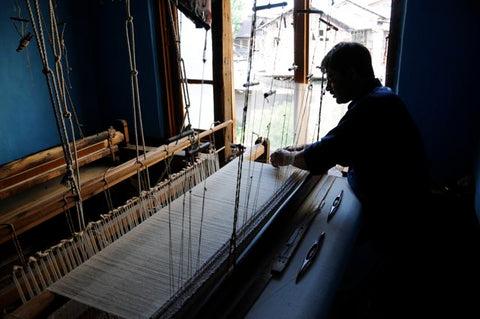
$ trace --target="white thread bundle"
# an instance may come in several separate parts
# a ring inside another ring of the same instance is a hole
[[[233,204],[232,197],[235,193],[236,162],[234,161],[217,173],[209,177],[204,184],[197,186],[149,218],[143,223],[58,281],[48,288],[49,290],[106,312],[125,318],[149,317],[175,296],[189,282],[214,259],[218,257],[218,253],[224,248],[231,235],[231,227],[233,220]],[[252,187],[259,188],[259,210],[275,196],[274,181],[285,181],[287,177],[269,165],[264,165],[263,176],[253,176]],[[202,199],[205,199],[205,215],[203,221],[200,215]],[[203,233],[201,243],[198,239],[201,221],[203,225]],[[250,213],[251,218],[250,222],[257,223],[255,214]],[[251,177],[245,174],[242,185],[247,185],[246,180]],[[239,223],[238,228],[240,235],[245,225]],[[244,188],[241,193],[243,204],[246,193]],[[196,255],[198,250],[199,261],[195,265]],[[207,267],[209,272],[216,272],[214,268]],[[257,167],[263,164],[254,163]]]

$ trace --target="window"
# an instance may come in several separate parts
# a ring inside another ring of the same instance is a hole
[[[193,128],[207,129],[210,128],[214,120],[213,95],[212,68],[212,48],[211,31],[207,31],[203,28],[197,28],[193,22],[179,11],[180,44],[181,56],[184,62],[190,106],[188,110],[191,124]]]

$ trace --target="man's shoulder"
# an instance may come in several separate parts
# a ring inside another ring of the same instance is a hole
[[[390,88],[385,86],[379,86],[375,88],[370,92],[370,93],[365,96],[368,98],[377,98],[379,99],[384,98],[399,99],[398,95]]]
[[[400,97],[388,87],[380,86],[375,88],[367,94],[350,105],[347,114],[349,118],[361,118],[363,122],[364,120],[372,121],[378,121],[396,117],[403,117],[406,112],[406,108]]]
[[[404,104],[400,97],[394,92],[391,88],[383,86],[379,86],[372,90],[371,92],[364,96],[364,98],[359,101],[359,104],[373,108],[379,107],[383,107],[387,106],[391,110],[399,107],[403,108]]]

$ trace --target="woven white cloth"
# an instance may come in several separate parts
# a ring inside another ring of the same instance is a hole
[[[184,282],[190,278],[200,266],[219,250],[231,237],[233,221],[237,172],[237,161],[234,161],[182,196],[171,203],[170,207],[165,207],[48,288],[51,291],[109,313],[126,318],[147,318],[160,308]],[[286,178],[289,169],[276,169],[269,165],[257,163],[244,163],[242,173],[242,186],[238,219],[240,228],[248,201],[248,217],[271,197]],[[204,188],[205,190],[205,204],[202,230],[200,226]],[[202,237],[199,242],[200,228]]]

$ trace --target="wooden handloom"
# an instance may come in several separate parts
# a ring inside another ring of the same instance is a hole
[[[11,225],[11,227],[0,227],[0,241],[6,245],[10,246],[14,243],[12,235],[17,236],[33,230],[38,226],[67,210],[76,203],[69,187],[60,184],[61,175],[32,188],[24,189],[21,193],[1,201],[0,210],[0,222],[4,225]],[[81,168],[81,182],[82,198],[87,199],[106,190],[119,183],[147,167],[154,165],[191,145],[191,140],[185,137],[163,146],[156,148],[149,152],[148,156],[138,162],[134,159],[118,164],[114,162],[99,165],[90,163]],[[2,287],[2,307],[14,303],[20,297],[13,284]],[[105,148],[107,155],[111,155],[111,144],[106,140],[102,141],[100,137],[107,136],[107,132],[86,139],[93,145],[93,157],[97,153],[95,149],[96,145],[110,145]],[[198,140],[202,139],[228,126],[232,121],[228,121],[198,134]],[[122,132],[110,130],[110,134],[115,133],[117,140],[113,145],[113,151],[117,152],[119,143],[124,140]],[[4,166],[9,172],[14,171],[10,167],[24,166],[31,161],[25,159]],[[52,156],[62,156],[54,149],[43,152],[40,157],[52,160]],[[81,148],[86,143],[82,140],[79,144]],[[50,168],[51,172],[58,175],[54,168]],[[5,273],[1,280],[7,281]],[[34,175],[30,180],[35,180],[36,176]],[[23,183],[19,183],[19,187],[23,187]],[[255,149],[261,149],[260,145]],[[21,201],[23,197],[27,201]],[[34,252],[28,253],[27,257]],[[61,164],[58,169],[62,169]],[[5,168],[2,172],[7,172]],[[30,198],[35,198],[34,202]],[[126,146],[121,145],[122,149]],[[17,263],[21,262],[20,258]]]
[[[205,285],[213,285],[209,282],[228,270],[229,254],[229,243],[233,213],[233,205],[232,196],[235,192],[236,161],[234,161],[164,208],[63,278],[50,286],[49,290],[124,318],[160,316],[170,317],[179,311],[185,302],[193,297]],[[246,214],[245,223],[238,226],[239,235],[237,245],[239,252],[247,243],[249,238],[256,233],[290,192],[301,180],[301,174],[284,185],[285,173],[259,163],[252,163],[250,176],[245,173],[241,212]],[[251,180],[251,198],[257,197],[257,204],[248,206],[247,195],[247,186]],[[102,274],[93,274],[98,269]],[[278,182],[278,189],[272,186]]]

